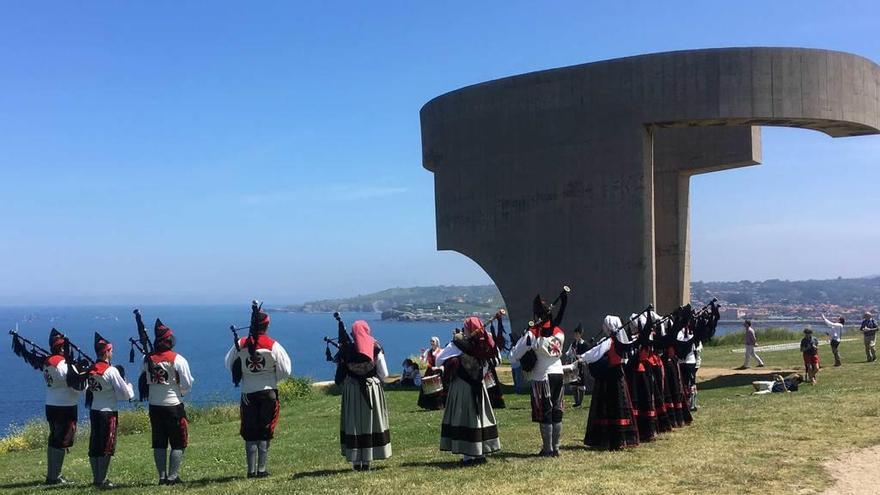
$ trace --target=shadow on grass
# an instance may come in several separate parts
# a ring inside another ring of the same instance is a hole
[[[26,482],[23,482],[0,485],[0,489],[12,489],[21,488],[38,487],[42,487],[47,490],[60,489],[74,488],[77,486],[73,484],[65,485],[47,485],[42,481],[30,481]]]
[[[707,390],[732,387],[739,387],[749,385],[754,381],[771,381],[776,374],[786,376],[791,373],[798,372],[795,370],[778,370],[759,375],[757,374],[742,374],[726,375],[720,376],[698,383],[698,390]]]
[[[290,479],[294,480],[306,478],[314,478],[323,477],[352,472],[355,470],[348,468],[350,469],[325,469],[313,471],[301,472],[296,473],[290,476]],[[382,469],[385,467],[371,467],[371,470],[377,470]]]
[[[434,461],[412,462],[406,462],[401,464],[402,467],[413,467],[420,468],[431,467],[443,470],[464,469],[468,469],[468,467],[462,466],[459,460],[453,461]]]
[[[536,453],[527,453],[517,452],[503,451],[492,455],[492,457],[503,459],[538,459],[542,457]]]
[[[245,476],[222,476],[220,477],[210,477],[192,480],[193,481],[186,481],[185,485],[191,487],[198,487],[216,483],[225,483],[242,479],[245,479]]]

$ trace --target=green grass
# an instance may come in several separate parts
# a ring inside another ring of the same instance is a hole
[[[364,473],[353,472],[338,454],[339,396],[317,392],[286,400],[270,456],[271,479],[250,481],[244,478],[244,454],[233,407],[224,412],[192,414],[189,448],[182,471],[188,493],[451,493],[532,493],[551,490],[562,493],[817,493],[832,481],[820,465],[827,458],[843,451],[880,443],[880,402],[876,380],[878,365],[864,363],[861,342],[846,342],[841,345],[844,367],[823,369],[817,387],[803,386],[798,393],[751,397],[750,376],[724,376],[703,381],[700,396],[701,407],[692,426],[661,436],[657,441],[622,452],[595,452],[582,449],[587,408],[566,410],[562,457],[556,460],[533,457],[540,447],[537,426],[530,422],[528,396],[507,394],[508,409],[496,411],[503,449],[484,466],[462,469],[455,467],[456,457],[437,450],[442,412],[421,411],[416,405],[417,391],[391,389],[387,390],[394,456],[390,460],[376,463],[377,470]],[[133,426],[120,439],[109,477],[122,487],[114,493],[142,493],[150,486],[155,493],[172,493],[172,488],[156,487],[149,432]],[[44,490],[37,483],[45,477],[45,452],[42,447],[0,455],[0,493],[35,493]],[[79,482],[74,487],[59,489],[65,493],[90,493],[86,438],[79,438],[65,464],[65,475]],[[703,367],[730,368],[741,364],[742,355],[729,352],[732,347],[710,347],[704,352]],[[801,356],[796,350],[763,354],[769,373],[801,367]],[[824,364],[831,358],[827,347],[820,348]],[[455,479],[455,488],[450,487],[448,477]]]

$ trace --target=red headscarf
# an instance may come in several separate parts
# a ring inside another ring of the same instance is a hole
[[[372,361],[374,360],[374,351],[376,340],[372,337],[370,328],[367,322],[363,320],[356,320],[352,326],[352,331],[356,352],[367,357]]]
[[[473,356],[479,359],[489,359],[495,355],[495,344],[493,336],[488,332],[485,331],[482,321],[477,317],[472,316],[467,318],[464,322],[463,326],[466,335],[470,340],[472,344]]]

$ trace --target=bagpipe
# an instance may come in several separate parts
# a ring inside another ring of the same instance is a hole
[[[239,331],[246,330],[250,332],[252,328],[256,328],[257,323],[256,319],[262,308],[262,302],[255,299],[252,302],[251,308],[252,312],[250,325],[242,327],[236,327],[233,323],[229,328],[232,334],[234,341],[234,346],[237,352],[241,351]],[[231,368],[232,381],[235,387],[238,387],[243,377],[243,370],[240,357],[236,357]]]
[[[337,330],[338,334],[336,339],[330,338],[325,336],[323,339],[326,345],[325,352],[325,357],[328,362],[332,362],[339,363],[342,357],[342,351],[344,347],[352,343],[353,341],[352,337],[347,332],[345,324],[339,312],[334,312],[333,316],[337,323]],[[330,348],[331,344],[337,351],[335,355],[331,352]]]
[[[494,339],[496,347],[499,351],[510,351],[511,347],[508,338],[506,340],[503,319],[506,314],[506,310],[502,308],[497,311],[490,319],[483,323],[485,329],[487,326]],[[498,323],[497,332],[496,331],[495,323],[496,319]]]
[[[523,371],[527,372],[531,372],[537,363],[537,355],[531,347],[531,328],[539,328],[549,321],[555,324],[560,323],[566,309],[568,296],[572,289],[568,285],[564,285],[562,290],[554,301],[544,310],[540,296],[536,296],[533,306],[533,311],[535,315],[539,315],[539,310],[544,314],[536,321],[528,321],[528,327],[524,333],[527,340],[526,344],[529,348],[519,360]],[[561,305],[556,317],[553,316],[552,311],[561,301]]]
[[[135,356],[135,350],[139,351],[145,357],[153,353],[154,350],[153,345],[147,332],[139,309],[133,309],[137,326],[138,339],[128,338],[131,345],[129,356],[129,362],[134,364]]]
[[[89,369],[95,364],[95,360],[70,341],[66,335],[62,334],[64,341],[61,353],[68,365],[68,372],[66,376],[67,385],[72,388],[81,391],[85,389]],[[53,354],[30,340],[20,335],[17,330],[10,330],[9,333],[12,337],[12,349],[14,354],[20,357],[28,364],[37,370],[43,370],[46,359]]]
[[[154,346],[147,332],[139,309],[134,309],[133,312],[137,327],[137,341],[133,338],[129,338],[130,345],[129,362],[134,364],[135,360],[135,350],[141,353],[145,364],[148,361],[149,357],[155,350]],[[147,380],[146,371],[145,370],[140,373],[138,380],[138,395],[140,401],[146,401],[149,395],[149,388]]]

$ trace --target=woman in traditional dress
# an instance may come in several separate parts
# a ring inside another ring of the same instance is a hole
[[[584,442],[588,447],[606,450],[613,450],[639,445],[639,437],[634,418],[621,358],[633,345],[621,324],[619,317],[610,315],[604,319],[603,330],[609,335],[597,345],[578,358],[589,365],[590,371],[595,380]]]
[[[562,298],[562,306],[554,318],[550,306],[537,295],[532,307],[538,324],[528,329],[524,338],[520,338],[511,353],[511,361],[521,361],[526,352],[533,351],[536,358],[533,366],[527,373],[531,381],[531,399],[532,421],[539,423],[542,440],[542,448],[538,455],[557,457],[559,453],[564,405],[563,368],[561,359],[565,336],[564,330],[558,326],[564,314],[567,298]]]
[[[681,344],[678,339],[679,332],[689,325],[692,318],[692,311],[688,305],[676,311],[670,326],[663,325],[656,341],[663,364],[665,381],[664,400],[669,417],[674,427],[682,427],[688,425],[692,422],[692,417],[688,403],[687,403],[682,380],[678,348]]]
[[[430,347],[423,353],[422,358],[427,364],[426,370],[423,379],[423,385],[428,377],[441,375],[441,370],[437,368],[436,359],[441,352],[440,342],[439,337],[433,336],[430,341]],[[424,388],[421,388],[419,394],[418,403],[419,407],[429,410],[437,410],[444,408],[445,398],[445,391],[443,390],[429,394],[424,394]]]
[[[479,318],[470,317],[465,320],[463,332],[457,334],[453,340],[436,358],[437,366],[442,366],[444,374],[451,377],[441,429],[440,450],[462,455],[461,465],[465,466],[486,463],[486,456],[501,449],[494,412],[483,380],[488,370],[489,362],[500,363],[500,357],[493,338],[484,328]]]
[[[631,399],[634,418],[638,429],[640,442],[646,442],[653,441],[659,431],[658,424],[657,403],[655,399],[656,388],[654,382],[654,375],[651,366],[651,358],[650,327],[653,323],[645,314],[637,316],[632,314],[632,320],[638,328],[637,353],[635,357],[629,360],[625,366],[625,371]]]
[[[392,454],[388,417],[383,384],[388,372],[383,350],[378,342],[372,337],[370,328],[365,320],[357,320],[352,327],[353,342],[341,342],[335,383],[341,386],[342,396],[340,431],[341,454],[351,463],[354,470],[359,471],[369,470],[372,461],[390,458]],[[345,330],[340,319],[341,333]]]

